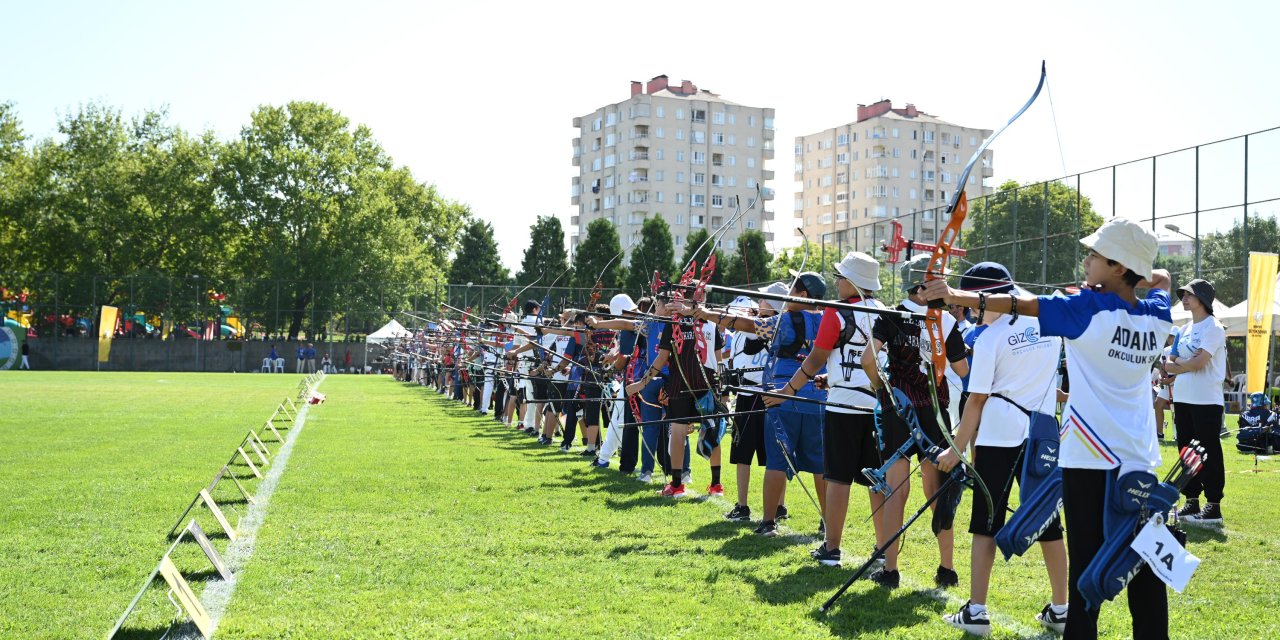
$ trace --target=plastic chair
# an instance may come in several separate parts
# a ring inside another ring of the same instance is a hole
[[[279,373],[285,373],[285,359],[279,356],[274,362],[274,372]]]
[[[271,373],[272,362],[269,357],[264,357],[262,363],[261,372]]]

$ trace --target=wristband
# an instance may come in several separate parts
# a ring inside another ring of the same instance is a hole
[[[984,322],[984,315],[987,301],[986,294],[980,292],[978,293],[977,324],[982,325]]]
[[[1017,299],[1011,292],[1009,295],[1010,299],[1011,311],[1011,315],[1010,324],[1014,324],[1018,319],[1019,316],[1017,304]]]

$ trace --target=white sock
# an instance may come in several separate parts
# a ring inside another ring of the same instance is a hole
[[[1051,604],[1051,608],[1054,613],[1058,615],[1065,615],[1068,610],[1068,604],[1064,604],[1060,605],[1056,604]]]
[[[985,605],[970,602],[968,606],[969,611],[974,614],[977,614],[986,612],[987,608]]]

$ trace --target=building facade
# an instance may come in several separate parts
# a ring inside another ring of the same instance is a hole
[[[949,220],[944,212],[965,164],[992,131],[953,124],[920,111],[912,103],[896,110],[888,99],[871,105],[858,105],[857,121],[796,138],[794,175],[801,188],[795,195],[794,213],[810,242],[869,252],[891,233],[889,220],[899,219],[907,239],[932,243]],[[993,176],[992,151],[988,149],[970,174],[966,188],[970,199],[992,192],[983,179]]]
[[[662,216],[670,227],[678,257],[688,237],[701,228],[713,233],[734,215],[736,197],[745,209],[760,187],[763,197],[756,207],[725,233],[720,246],[732,249],[743,230],[763,230],[763,223],[774,215],[767,205],[773,194],[766,184],[775,176],[764,165],[774,157],[774,109],[749,107],[730,102],[685,80],[678,85],[669,84],[667,76],[658,76],[645,83],[632,81],[629,98],[572,120],[578,134],[573,140],[572,164],[580,169],[572,181],[571,201],[578,211],[570,220],[571,254],[586,236],[588,224],[601,217],[612,221],[627,254],[640,243],[640,230],[647,217]]]

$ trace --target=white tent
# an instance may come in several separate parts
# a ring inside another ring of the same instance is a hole
[[[385,325],[376,331],[366,337],[366,342],[379,344],[399,338],[412,336],[412,332],[408,330],[396,320],[392,319]]]
[[[1228,337],[1244,337],[1247,333],[1248,311],[1248,301],[1246,300],[1221,312],[1215,310],[1215,314],[1224,326]],[[1275,300],[1272,307],[1272,334],[1280,333],[1280,300]]]
[[[1180,301],[1172,306],[1170,310],[1173,323],[1180,326],[1191,320],[1191,312],[1185,309],[1182,302]],[[1226,305],[1215,299],[1213,302],[1214,315],[1218,317],[1225,325],[1226,321],[1222,319],[1222,315],[1230,310]]]

